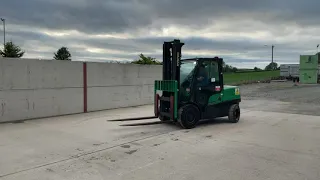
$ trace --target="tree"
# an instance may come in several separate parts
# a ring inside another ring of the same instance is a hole
[[[263,70],[257,67],[254,67],[254,71],[260,71]]]
[[[55,53],[54,54],[54,59],[57,60],[71,60],[71,55],[67,47],[62,47]]]
[[[21,48],[13,43],[14,42],[10,41],[6,43],[5,42],[4,51],[0,50],[0,55],[3,57],[17,58],[21,58],[23,56],[25,52],[21,50]]]
[[[155,58],[149,57],[144,56],[146,55],[140,54],[139,57],[139,59],[131,62],[134,64],[144,64],[161,65],[162,63],[157,61]]]
[[[234,67],[232,67],[232,72],[237,72],[238,70],[238,68]]]
[[[274,62],[272,62],[266,66],[265,69],[266,70],[277,70],[278,68],[278,64]]]
[[[227,64],[223,61],[222,63],[223,71],[224,72],[236,72],[239,70],[237,68]]]

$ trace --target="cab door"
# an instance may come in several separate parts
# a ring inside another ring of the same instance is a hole
[[[208,70],[210,79],[210,84],[215,90],[215,92],[211,94],[211,95],[208,100],[208,105],[211,105],[220,103],[222,100],[223,81],[222,66],[222,62],[221,64],[217,61],[211,61],[210,64],[210,69]]]
[[[215,104],[221,102],[221,94],[223,87],[222,65],[222,59],[220,58],[215,58],[211,59],[206,59],[199,61],[199,64],[197,73],[195,80],[195,101],[198,105],[203,111],[209,105],[214,103]],[[199,82],[201,78],[198,78],[204,75],[205,74],[206,78],[202,79],[206,82]],[[201,64],[202,66],[203,64],[205,73],[202,72],[200,72],[204,69],[201,70]]]

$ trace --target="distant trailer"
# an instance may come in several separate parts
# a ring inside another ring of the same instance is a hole
[[[300,74],[300,64],[281,64],[280,67],[280,76],[282,79],[293,80],[294,82],[297,81],[301,81],[299,80]],[[320,84],[320,64],[318,67],[318,81]]]
[[[298,80],[299,78],[299,69],[300,65],[298,64],[281,64],[280,67],[280,75],[282,78],[283,79],[294,80]]]

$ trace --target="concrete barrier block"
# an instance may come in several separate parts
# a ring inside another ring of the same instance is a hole
[[[29,87],[29,82],[30,82],[28,74],[29,74],[28,66],[28,62],[27,61],[23,61],[12,58],[2,58],[1,60],[0,58],[1,64],[0,68],[1,74],[0,72],[1,79],[0,90],[22,89],[28,89]]]
[[[56,88],[79,87],[83,87],[83,67],[82,62],[57,61],[30,61],[30,70],[29,79],[30,89],[49,88]]]
[[[88,111],[93,111],[109,109],[124,107],[143,105],[152,103],[153,102],[148,102],[145,97],[150,97],[149,92],[145,93],[144,86],[116,86],[118,87],[112,86],[114,87],[92,87],[88,88]]]
[[[104,63],[87,63],[87,71],[88,77],[87,75],[88,82],[88,86],[91,87],[98,87],[111,86],[126,85],[130,85],[128,84],[124,84],[125,82],[127,83],[131,83],[129,82],[134,81],[134,78],[138,75],[132,74],[127,74],[131,72],[132,71],[126,71],[126,70],[122,64]]]
[[[53,116],[68,114],[79,113],[83,112],[83,88],[67,88],[65,89],[48,89],[26,90],[14,90],[0,91],[0,122],[9,121],[21,120],[35,118]]]
[[[81,88],[64,88],[62,89],[40,89],[36,90],[32,93],[32,97],[30,94],[30,102],[32,102],[32,116],[31,118],[39,117],[54,116],[59,115],[79,113],[83,112],[83,89]]]

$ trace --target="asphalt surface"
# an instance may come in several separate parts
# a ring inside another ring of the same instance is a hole
[[[215,179],[220,180],[263,180],[267,179],[296,180],[320,180],[320,118],[318,112],[319,102],[311,98],[319,98],[319,86],[302,86],[294,87],[289,83],[279,84],[278,83],[249,85],[240,87],[243,96],[241,120],[236,124],[229,123],[226,118],[201,122],[195,129],[185,130],[171,124],[156,124],[145,126],[126,127],[120,125],[141,121],[125,122],[108,122],[107,120],[113,119],[153,115],[153,106],[147,106],[106,111],[77,115],[42,119],[15,124],[0,124],[0,180],[30,180],[39,179],[58,180],[85,179],[96,180],[140,179],[152,180],[165,179],[210,180]],[[156,118],[142,121],[145,122],[157,122]]]

